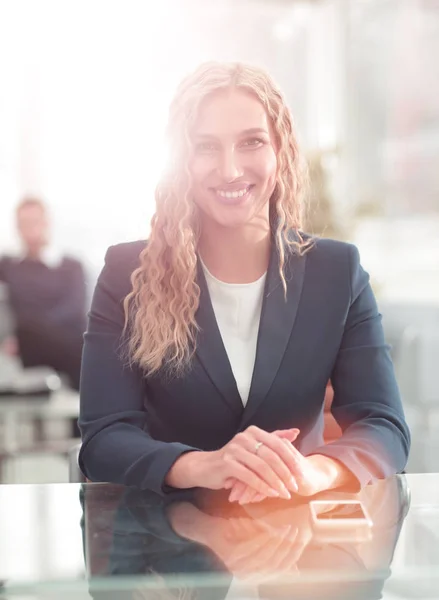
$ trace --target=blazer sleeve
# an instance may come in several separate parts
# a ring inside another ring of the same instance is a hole
[[[383,329],[375,298],[369,282],[369,277],[360,264],[359,252],[355,246],[348,244],[351,288],[351,298],[341,343],[331,377],[334,393],[332,413],[344,432],[339,439],[312,452],[322,454],[340,461],[356,476],[362,486],[376,479],[386,478],[404,470],[407,461],[410,447],[410,434],[405,418],[388,346],[385,342]]]
[[[79,466],[86,477],[92,481],[109,482],[131,486],[163,493],[164,478],[172,465],[181,454],[196,449],[179,443],[167,443],[153,439],[148,433],[147,415],[144,405],[146,389],[144,378],[137,368],[127,366],[120,356],[120,352],[124,322],[123,299],[129,290],[130,264],[123,255],[125,250],[122,245],[111,247],[107,252],[104,267],[98,279],[93,298],[85,336],[81,372],[79,425],[81,430],[82,444],[79,456]]]

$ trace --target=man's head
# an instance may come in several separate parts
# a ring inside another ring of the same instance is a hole
[[[49,243],[49,222],[47,209],[43,202],[37,198],[31,197],[25,197],[19,204],[16,209],[17,229],[24,246],[28,253],[33,254],[37,254]]]

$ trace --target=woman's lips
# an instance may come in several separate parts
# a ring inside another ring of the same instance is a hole
[[[231,204],[239,202],[246,198],[251,190],[255,186],[249,184],[233,190],[221,188],[214,188],[213,190],[216,196],[220,201]]]

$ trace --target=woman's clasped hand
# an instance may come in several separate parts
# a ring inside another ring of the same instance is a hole
[[[176,487],[183,487],[182,477],[189,475],[192,487],[200,486],[212,489],[231,489],[229,499],[243,504],[260,501],[266,498],[275,498],[290,499],[292,494],[310,496],[327,487],[327,475],[325,470],[320,468],[319,456],[304,457],[293,444],[300,432],[297,428],[267,432],[255,426],[251,426],[245,430],[235,435],[232,440],[219,450],[210,452],[192,452],[182,455],[174,464],[167,477],[167,484]],[[188,485],[187,479],[184,488]]]

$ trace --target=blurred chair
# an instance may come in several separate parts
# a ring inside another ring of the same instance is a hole
[[[412,434],[412,447],[406,472],[430,472],[439,470],[439,390],[439,370],[437,366],[437,358],[439,354],[439,305],[431,305],[400,303],[380,303],[380,308],[383,315],[383,324],[387,341],[392,347],[392,356],[408,424]]]
[[[68,453],[68,461],[69,483],[83,483],[87,481],[80,469],[78,461],[79,453],[82,444],[77,444],[71,448]]]
[[[439,338],[439,305],[406,304],[400,303],[380,303],[380,308],[383,315],[383,324],[387,342],[391,345],[396,374],[405,406],[410,404],[414,406],[439,404],[439,371],[433,362],[438,351],[437,342]]]
[[[398,360],[401,347],[404,342],[404,336],[407,328],[414,328],[419,331],[430,331],[434,330],[439,331],[439,303],[434,305],[430,304],[408,303],[383,301],[378,304],[383,317],[383,324],[386,340],[391,345],[393,358],[397,361]]]
[[[6,286],[0,282],[0,346],[6,337],[13,333],[13,319],[11,311],[8,302]]]

